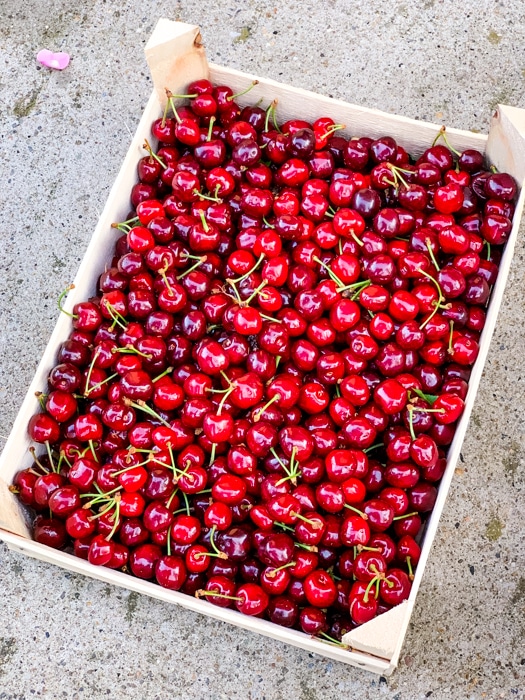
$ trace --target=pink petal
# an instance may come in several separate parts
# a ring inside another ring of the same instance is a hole
[[[37,55],[37,61],[46,67],[58,70],[63,70],[69,65],[70,59],[69,53],[61,52],[53,52],[43,48]]]

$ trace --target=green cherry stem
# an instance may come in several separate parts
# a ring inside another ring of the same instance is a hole
[[[269,578],[275,578],[278,572],[294,566],[296,565],[296,561],[292,561],[287,563],[276,568],[271,569],[265,574]]]
[[[154,409],[147,405],[145,401],[141,399],[134,401],[124,398],[123,403],[128,406],[138,409],[160,421],[164,425],[169,428],[171,428],[170,424],[159,415]]]
[[[431,246],[431,242],[429,238],[425,239],[425,244],[433,264],[436,269],[437,272],[440,272],[440,268],[433,251]]]
[[[281,400],[281,395],[277,392],[267,403],[253,414],[253,421],[258,422],[266,409],[271,405],[277,401]]]
[[[205,255],[201,256],[195,264],[179,275],[177,276],[177,280],[181,280],[194,270],[198,268],[201,265],[207,260],[207,256]]]
[[[154,153],[152,148],[147,139],[145,139],[143,146],[142,145],[143,149],[147,151],[150,157],[157,161],[161,166],[165,170],[167,166],[164,162],[158,155]]]
[[[65,310],[62,305],[63,301],[69,292],[75,288],[75,284],[70,284],[63,290],[59,296],[57,301],[57,305],[60,311],[65,314],[74,319],[78,318],[78,316],[70,312]]]
[[[228,101],[232,101],[239,97],[244,95],[251,91],[255,86],[259,84],[259,80],[253,80],[251,84],[245,89],[244,90],[232,95],[227,97],[226,100]]]

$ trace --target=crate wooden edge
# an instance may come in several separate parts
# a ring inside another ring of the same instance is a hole
[[[154,598],[164,602],[181,606],[192,611],[277,640],[300,648],[377,674],[387,675],[391,667],[390,661],[357,651],[348,650],[311,637],[303,633],[276,625],[268,621],[244,615],[236,610],[216,606],[209,602],[176,591],[172,591],[149,581],[133,577],[125,573],[94,565],[73,555],[61,551],[53,550],[31,540],[0,530],[0,538],[12,550],[43,562],[57,565],[66,570]]]
[[[105,263],[112,251],[114,240],[108,240],[107,232],[112,221],[125,216],[127,204],[118,204],[118,196],[122,191],[128,193],[135,181],[135,163],[142,154],[140,147],[144,136],[148,135],[151,122],[159,116],[160,108],[155,92],[151,97],[145,110],[136,133],[111,192],[104,210],[75,280],[76,287],[68,301],[69,308],[82,299],[86,298],[94,291],[93,287],[99,274],[99,270],[103,269],[99,262]],[[20,435],[25,436],[25,447],[29,445],[25,428],[28,419],[38,408],[38,403],[33,395],[34,391],[44,386],[48,370],[53,364],[54,354],[60,340],[66,337],[69,330],[69,319],[62,316],[59,320],[50,340],[13,428],[11,435],[0,459],[0,478],[10,474],[12,479],[15,468],[14,463],[9,467],[9,457],[13,454],[20,455]],[[498,107],[501,123],[498,123],[500,130],[499,136],[489,137],[452,130],[448,131],[458,139],[457,144],[463,148],[468,146],[460,139],[464,134],[466,138],[474,137],[478,149],[484,150],[484,146],[492,145],[494,156],[489,156],[493,161],[499,158],[503,161],[499,169],[509,169],[512,173],[512,168],[506,168],[504,162],[507,158],[498,152],[499,140],[508,138],[523,149],[523,140],[521,132],[517,135],[512,132],[515,116],[509,113],[510,108]],[[37,556],[58,563],[60,553],[26,539],[29,533],[20,516],[16,522],[0,520],[0,525],[13,533],[20,535],[33,545],[31,556]],[[414,131],[422,127],[428,132],[429,124],[383,113],[372,111],[384,118],[388,125],[383,124],[382,132],[390,128],[391,120],[410,125],[411,134],[414,138]],[[321,100],[323,105],[322,112],[331,109],[331,105],[337,101],[278,84],[273,81],[262,80],[260,85],[279,85],[294,94],[300,92],[302,96],[307,95],[309,100]],[[251,76],[235,71],[210,65],[211,77],[217,79],[223,75],[226,81],[231,74],[245,86],[247,81]],[[426,534],[424,545],[426,563],[437,525],[446,496],[447,486],[441,499],[441,505],[435,509],[430,522],[435,522],[432,535]],[[410,616],[409,612],[404,617],[400,626],[396,631],[398,641],[395,653],[388,668],[395,668]],[[7,510],[11,510],[15,497],[3,488],[0,492],[0,519]],[[501,291],[497,308],[492,315],[494,327],[512,254],[506,255],[509,262],[505,275],[500,273],[499,280]],[[418,569],[414,588],[409,601],[413,602],[425,567],[421,565]],[[340,103],[343,107],[347,107],[361,115],[368,115],[371,110],[362,109]],[[516,216],[515,231],[513,231],[512,247],[515,242],[520,217]],[[468,416],[463,419],[464,429],[457,448],[458,453],[466,428]],[[366,625],[355,631],[356,644],[358,644],[359,631],[366,632]],[[437,131],[439,125],[432,125],[432,135]],[[449,464],[448,472],[451,481],[453,470]],[[16,470],[22,466],[18,457],[16,461]],[[94,268],[96,276],[94,281],[87,272],[93,274]],[[520,164],[524,160],[514,158],[514,163]],[[130,582],[136,580],[124,574]],[[5,539],[4,534],[0,532],[0,538]],[[481,365],[479,371],[479,377],[483,369]],[[519,199],[523,207],[523,197]],[[325,650],[318,652],[326,655]],[[485,348],[488,352],[488,340]],[[522,118],[521,110],[517,110]],[[10,499],[6,507],[6,499]],[[27,546],[24,551],[29,552]],[[132,585],[125,585],[131,589]],[[386,673],[386,669],[380,672]]]
[[[165,88],[177,94],[194,79],[209,77],[215,83],[229,85],[236,93],[242,91],[253,81],[259,82],[248,94],[237,99],[240,105],[254,104],[261,100],[263,108],[267,107],[273,99],[277,99],[277,113],[280,122],[299,116],[309,122],[328,114],[339,124],[346,124],[346,129],[340,132],[352,137],[365,135],[376,138],[387,133],[405,148],[409,145],[413,155],[420,156],[437,135],[442,125],[364,107],[299,88],[265,77],[259,76],[207,62],[203,50],[198,26],[160,18],[147,44],[145,51],[154,86],[162,106],[166,103]],[[463,149],[472,148],[484,151],[487,135],[447,127],[447,135],[453,147],[462,144]],[[178,67],[184,70],[184,83],[180,81],[177,72]]]

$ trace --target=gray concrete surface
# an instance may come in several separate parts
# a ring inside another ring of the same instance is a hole
[[[200,24],[210,60],[377,108],[470,129],[486,130],[492,108],[499,101],[525,108],[525,3],[481,0],[427,0],[418,3],[398,0],[247,1],[221,0],[202,4],[194,0],[114,3],[104,0],[0,0],[0,173],[0,267],[0,435],[7,435],[57,316],[55,299],[74,275],[151,89],[142,49],[159,15]],[[7,700],[37,698],[191,699],[314,700],[337,698],[446,699],[525,698],[524,444],[525,322],[525,258],[521,236],[490,355],[462,455],[408,633],[398,671],[388,681],[172,607],[17,556],[0,544],[0,699]],[[49,72],[36,66],[35,55],[42,47],[70,52],[73,61],[64,73]]]

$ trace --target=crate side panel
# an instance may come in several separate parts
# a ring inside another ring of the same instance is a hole
[[[158,599],[171,604],[176,604],[195,612],[277,640],[332,659],[364,669],[377,674],[385,674],[390,667],[389,661],[355,651],[351,651],[314,639],[303,633],[285,628],[267,621],[244,615],[234,610],[218,607],[208,602],[174,591],[169,590],[158,585],[108,568],[95,566],[74,556],[16,536],[0,530],[0,538],[6,542],[10,549],[47,563],[57,565],[66,570],[81,574],[104,582]]]
[[[385,135],[390,135],[412,155],[418,157],[430,146],[442,126],[362,107],[293,87],[271,80],[210,64],[210,78],[214,83],[229,85],[236,92],[245,89],[253,79],[260,82],[248,94],[238,99],[240,105],[256,104],[258,100],[262,99],[261,107],[266,108],[274,98],[278,100],[277,115],[279,122],[298,117],[311,122],[322,116],[330,116],[337,123],[345,124],[347,129],[341,133],[352,136],[368,136],[375,139]],[[447,129],[447,136],[452,146],[460,150],[471,148],[476,149],[484,153],[487,140],[485,135],[451,128]]]

